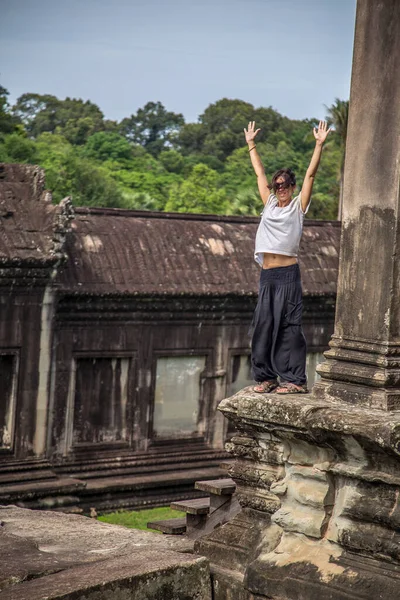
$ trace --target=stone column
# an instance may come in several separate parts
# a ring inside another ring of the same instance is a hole
[[[344,201],[335,329],[325,363],[317,368],[323,380],[314,388],[314,395],[389,410],[400,409],[400,32],[400,2],[396,0],[358,0],[344,182]]]

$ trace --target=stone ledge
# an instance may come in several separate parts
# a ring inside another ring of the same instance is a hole
[[[77,566],[25,582],[17,586],[10,586],[0,594],[1,600],[56,600],[113,600],[151,600],[158,598],[177,600],[211,600],[211,589],[208,562],[205,558],[178,554],[172,551],[165,551],[145,549],[134,555],[124,555],[89,564]]]
[[[279,436],[279,429],[284,428],[286,432],[291,430],[295,433],[301,433],[305,437],[317,441],[326,440],[327,433],[345,436],[355,436],[375,445],[395,455],[400,457],[400,411],[387,412],[377,409],[353,406],[343,402],[316,399],[310,394],[289,395],[273,394],[274,393],[261,395],[254,392],[248,386],[233,396],[224,400],[219,404],[218,409],[227,417],[235,422],[239,419],[242,424],[252,425]]]
[[[39,600],[45,597],[63,599],[94,598],[98,600],[116,598],[144,600],[160,597],[176,600],[210,600],[208,563],[205,559],[191,556],[193,541],[171,536],[165,536],[104,523],[85,517],[46,511],[33,511],[12,506],[0,506],[0,544],[1,548],[0,575],[0,600]]]

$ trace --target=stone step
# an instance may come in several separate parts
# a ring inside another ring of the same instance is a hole
[[[163,447],[150,450],[147,452],[138,452],[126,449],[99,451],[96,443],[96,451],[85,449],[76,450],[74,455],[69,456],[60,464],[55,464],[54,469],[59,473],[67,473],[71,475],[75,472],[80,473],[86,471],[90,472],[101,468],[106,469],[130,467],[133,466],[144,467],[159,464],[168,464],[172,462],[193,461],[205,458],[206,459],[220,462],[222,460],[229,459],[229,455],[224,451],[211,448],[203,444],[190,444],[190,447],[175,447],[171,450]]]
[[[18,484],[24,482],[35,481],[54,480],[52,481],[59,479],[55,473],[52,469],[46,468],[47,469],[33,470],[17,471],[2,473],[0,470],[0,485],[7,484],[12,484],[10,485]]]
[[[61,478],[54,480],[49,480],[41,481],[16,483],[12,485],[2,485],[0,492],[0,504],[9,504],[17,501],[21,504],[25,499],[29,500],[33,496],[37,498],[42,498],[45,496],[63,496],[80,491],[86,487],[85,482],[69,478]]]
[[[195,489],[210,493],[211,494],[219,495],[228,496],[233,494],[236,489],[236,485],[234,481],[230,478],[224,478],[226,479],[221,479],[201,481],[195,481]]]
[[[190,500],[186,500],[174,502],[170,504],[171,509],[182,511],[193,515],[208,514],[210,510],[210,498],[197,498]]]
[[[186,532],[186,518],[174,518],[172,519],[163,520],[155,521],[151,521],[147,523],[147,527],[161,532],[165,534],[174,534],[172,535],[182,534]]]
[[[219,469],[220,460],[209,453],[208,455],[197,457],[192,457],[181,462],[156,461],[156,464],[146,464],[138,465],[134,464],[121,467],[117,467],[114,465],[103,468],[94,464],[93,470],[78,471],[80,470],[64,470],[56,469],[57,473],[68,474],[68,476],[88,481],[103,478],[109,476],[116,477],[131,476],[139,476],[152,473],[158,473],[162,470],[164,473],[172,471],[174,472],[187,470],[189,468],[195,469],[208,468],[212,466],[216,469]]]

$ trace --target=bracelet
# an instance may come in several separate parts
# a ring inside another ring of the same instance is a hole
[[[256,146],[255,144],[253,147],[249,149],[249,153],[250,152],[257,147]]]

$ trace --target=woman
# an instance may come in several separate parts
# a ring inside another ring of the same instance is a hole
[[[255,259],[261,266],[259,297],[253,320],[252,353],[252,365],[253,375],[257,385],[253,388],[256,393],[267,393],[274,391],[281,394],[306,393],[306,343],[301,325],[302,309],[302,293],[300,273],[297,257],[302,232],[304,217],[309,207],[314,180],[320,161],[323,145],[329,132],[326,122],[320,121],[318,128],[313,129],[316,145],[299,195],[293,198],[297,180],[291,169],[282,169],[276,172],[269,184],[254,141],[260,129],[255,129],[255,122],[251,122],[244,131],[253,167],[257,176],[258,187],[264,206],[256,237],[255,250]]]

